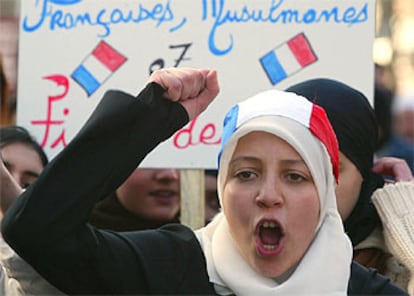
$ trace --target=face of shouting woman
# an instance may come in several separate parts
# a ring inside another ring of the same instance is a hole
[[[257,272],[267,277],[276,277],[281,275],[297,264],[304,255],[314,236],[319,219],[320,205],[316,186],[309,170],[302,158],[293,147],[275,135],[264,132],[252,132],[240,138],[230,161],[228,171],[223,190],[223,205],[224,213],[228,221],[231,233],[242,256]]]

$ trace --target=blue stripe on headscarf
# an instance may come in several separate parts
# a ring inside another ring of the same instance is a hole
[[[235,105],[228,111],[224,119],[223,124],[222,138],[220,150],[218,154],[218,169],[220,166],[220,161],[222,152],[228,141],[237,128],[237,124],[239,111],[239,105]]]

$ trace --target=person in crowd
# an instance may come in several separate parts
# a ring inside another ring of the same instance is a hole
[[[36,180],[48,162],[47,156],[40,145],[32,135],[24,128],[20,126],[4,126],[0,128],[0,148],[2,161],[8,171],[21,189],[25,189]],[[4,212],[20,193],[20,190],[15,190],[13,194],[4,192],[7,190],[13,190],[14,186],[1,186],[0,193],[2,198],[1,201],[1,207]],[[7,177],[6,174],[2,175]]]
[[[119,188],[94,206],[89,221],[93,225],[98,228],[119,231],[144,230],[157,228],[168,223],[180,223],[179,215],[180,213],[180,187],[179,170],[175,169],[165,169],[137,168]],[[217,194],[217,170],[210,169],[205,171],[205,214],[206,224],[210,222],[215,215],[219,212],[220,207]]]
[[[217,186],[217,180],[218,170],[214,169],[206,169],[205,172],[205,224],[211,222],[215,215],[220,212],[220,205],[218,197]]]
[[[309,80],[290,86],[287,90],[303,96],[324,108],[334,129],[339,142],[340,158],[340,169],[339,180],[336,192],[339,211],[344,222],[345,229],[354,246],[354,259],[365,266],[376,269],[390,278],[393,282],[414,295],[414,240],[410,233],[414,227],[414,221],[407,217],[414,217],[414,179],[405,161],[397,158],[382,158],[373,163],[375,150],[378,142],[378,130],[374,111],[366,97],[359,91],[339,81],[322,78]],[[385,178],[393,177],[395,184],[389,184],[384,188]],[[410,278],[410,286],[407,285]]]
[[[175,169],[165,169],[137,168],[119,188],[94,206],[89,221],[94,226],[101,229],[108,229],[118,231],[124,231],[153,229],[169,223],[180,223],[179,215],[180,213],[180,187],[179,170]],[[217,194],[217,170],[210,169],[205,171],[205,214],[206,224],[210,222],[215,215],[219,212],[220,207]]]
[[[90,223],[98,228],[119,231],[144,230],[157,228],[168,223],[179,223],[180,195],[179,170],[175,169],[164,169],[136,168],[124,183],[106,198],[95,205],[90,217]]]
[[[223,128],[222,147],[219,154],[218,175],[218,194],[222,210],[208,225],[196,231],[180,224],[170,224],[156,230],[117,232],[96,229],[87,223],[89,214],[95,203],[120,186],[150,151],[207,108],[220,91],[216,71],[207,69],[172,68],[154,71],[145,88],[135,97],[120,91],[108,91],[81,130],[62,152],[53,159],[35,183],[30,186],[6,213],[2,226],[3,236],[14,249],[52,283],[68,294],[147,294],[260,295],[289,295],[402,294],[407,294],[376,273],[365,269],[352,261],[352,246],[344,230],[336,205],[335,188],[339,168],[338,149],[335,135],[323,109],[300,96],[286,92],[273,90],[260,93],[236,105],[227,113]]]
[[[36,140],[25,128],[18,126],[4,126],[0,128],[0,151],[1,155],[0,170],[0,217],[2,217],[23,191],[36,181],[48,162],[48,158],[42,148]],[[34,269],[18,256],[0,236],[0,259],[1,267],[4,272],[4,282],[3,288],[6,293],[0,295],[40,295],[38,294],[60,295],[60,292],[41,277]]]
[[[391,138],[389,140],[377,153],[378,156],[388,156],[402,158],[407,162],[413,174],[414,174],[414,92],[410,93],[408,93],[396,96],[392,108],[392,113],[393,117]]]

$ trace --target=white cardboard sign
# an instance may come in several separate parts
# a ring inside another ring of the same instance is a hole
[[[219,96],[206,112],[179,131],[168,141],[161,145],[144,160],[143,167],[215,168],[220,139],[222,120],[228,107],[260,91],[271,88],[283,89],[302,80],[317,77],[326,77],[340,80],[362,91],[372,102],[373,88],[373,73],[372,50],[375,21],[375,1],[345,0],[340,1],[326,0],[263,0],[259,1],[217,0],[122,0],[26,0],[21,3],[18,88],[18,123],[29,129],[41,143],[51,159],[67,145],[88,117],[108,89],[118,89],[136,95],[143,87],[151,71],[166,67],[205,67],[217,69],[221,88]]]

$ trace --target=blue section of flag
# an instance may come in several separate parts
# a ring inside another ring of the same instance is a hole
[[[71,76],[82,88],[84,88],[88,95],[89,96],[91,95],[99,88],[100,84],[90,72],[82,65],[79,66],[79,67],[75,69]]]
[[[218,154],[218,167],[220,167],[220,161],[221,155],[224,149],[224,147],[227,143],[232,135],[238,127],[237,126],[238,119],[239,113],[239,105],[235,105],[228,111],[224,119],[223,126],[222,137],[221,142],[221,146],[220,150]]]
[[[262,57],[260,58],[260,62],[266,73],[272,84],[274,85],[284,79],[288,76],[279,61],[274,50],[273,50],[268,53]]]

